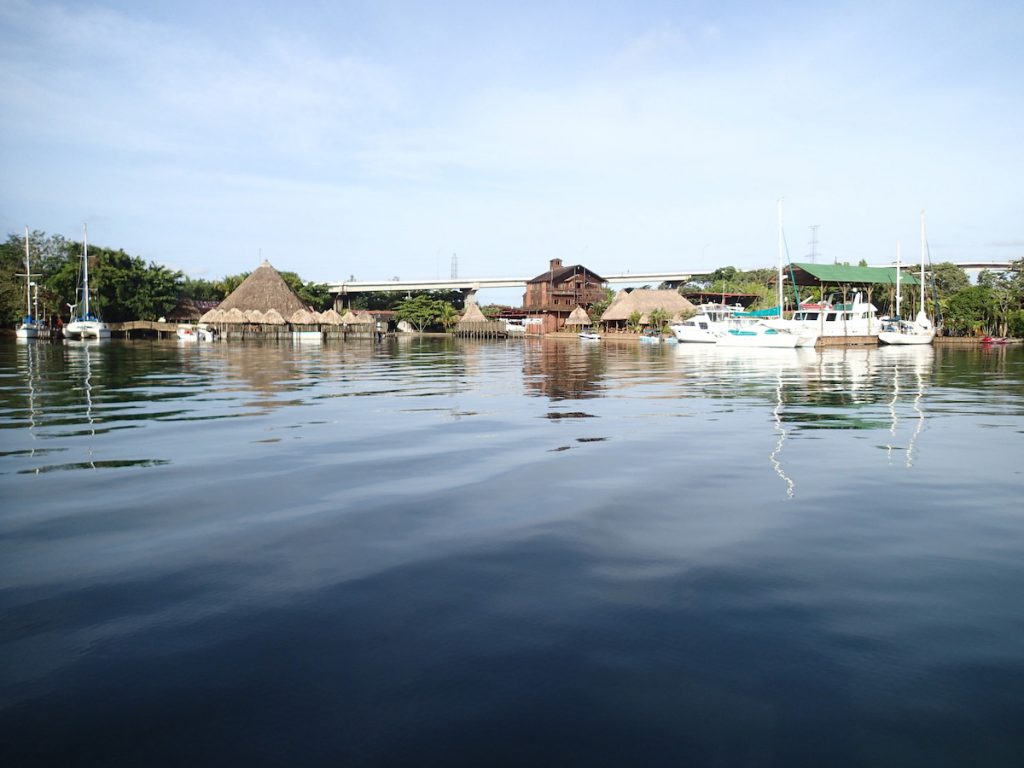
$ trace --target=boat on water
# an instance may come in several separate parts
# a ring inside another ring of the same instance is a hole
[[[921,215],[920,300],[920,309],[912,323],[901,318],[901,302],[900,277],[901,271],[899,246],[897,243],[896,287],[896,315],[884,321],[883,328],[879,335],[879,341],[884,344],[893,345],[929,345],[934,341],[935,329],[925,312],[925,302],[924,298],[925,286],[924,272],[925,268],[925,230],[924,211]]]
[[[579,339],[585,341],[600,341],[601,337],[598,333],[590,332],[580,332],[578,335]]]
[[[88,267],[87,227],[83,227],[83,253],[81,269],[81,275],[76,304],[69,306],[71,310],[71,321],[63,327],[63,334],[66,339],[73,340],[97,340],[108,339],[110,335],[109,327],[90,311],[89,300]]]
[[[193,324],[179,324],[176,330],[176,335],[178,340],[186,342],[211,342],[217,340],[218,336],[216,329],[212,328],[205,324],[191,325]]]
[[[721,335],[728,331],[730,327],[734,327],[736,318],[743,310],[743,306],[738,304],[731,306],[723,304],[708,303],[697,306],[697,313],[687,319],[670,325],[671,330],[676,340],[681,343],[703,343],[714,344]]]
[[[37,287],[31,278],[30,252],[28,227],[25,227],[25,265],[26,271],[24,275],[26,283],[26,311],[21,321],[16,328],[16,338],[20,340],[35,339],[41,330],[41,324],[37,321],[38,311],[33,306],[33,289]]]
[[[850,301],[833,303],[829,301],[802,303],[790,321],[793,328],[814,332],[819,337],[873,336],[879,331],[876,306],[865,300],[861,292],[855,291]]]

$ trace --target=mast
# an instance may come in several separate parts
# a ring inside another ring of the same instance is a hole
[[[83,276],[82,291],[83,293],[82,300],[84,308],[82,315],[83,320],[89,318],[89,299],[88,276],[88,261],[87,238],[87,224],[83,224]]]
[[[778,261],[777,284],[777,294],[779,318],[783,319],[783,288],[782,284],[783,278],[783,237],[782,218],[783,200],[780,196],[778,200]]]
[[[926,248],[925,244],[926,240],[925,233],[925,215],[922,209],[920,216],[920,247],[921,253],[920,276],[920,313],[923,317],[925,313],[925,252]]]
[[[901,287],[900,276],[901,272],[900,249],[900,242],[898,239],[896,246],[896,312],[897,320],[901,320]]]
[[[26,276],[26,315],[34,318],[32,310],[31,272],[30,263],[29,236],[28,228],[26,225],[25,230],[25,254]]]

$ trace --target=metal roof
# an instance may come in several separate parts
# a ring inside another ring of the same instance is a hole
[[[795,282],[799,285],[815,285],[819,283],[862,285],[896,285],[896,267],[866,267],[834,264],[792,263],[791,265]],[[916,275],[904,270],[899,278],[902,285],[919,285]],[[787,268],[785,278],[790,276]]]

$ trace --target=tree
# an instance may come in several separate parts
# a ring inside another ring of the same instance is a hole
[[[599,321],[601,317],[608,308],[615,297],[615,292],[605,286],[604,290],[604,298],[591,304],[588,309],[590,315],[595,321]]]
[[[416,328],[418,332],[422,332],[427,327],[436,323],[442,311],[442,306],[451,306],[428,295],[423,294],[407,298],[398,304],[395,309],[395,320],[408,322]]]
[[[638,311],[633,311],[629,316],[627,320],[627,329],[631,331],[636,332],[640,330],[641,325],[642,313]]]
[[[649,311],[649,323],[660,332],[668,321],[669,319],[669,313],[662,308],[658,307]]]
[[[931,266],[931,272],[934,279],[936,288],[940,296],[949,296],[971,285],[965,270],[950,262],[942,262]]]
[[[333,298],[326,284],[311,282],[304,282],[297,273],[289,271],[279,272],[282,278],[303,303],[319,312],[328,309],[333,303]]]
[[[437,318],[446,331],[450,331],[453,326],[459,321],[459,313],[451,304],[443,303],[439,309]]]

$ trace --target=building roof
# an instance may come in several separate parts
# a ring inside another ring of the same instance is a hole
[[[530,283],[538,283],[551,282],[556,284],[564,282],[575,274],[582,273],[588,274],[593,282],[601,284],[605,282],[601,276],[582,265],[572,265],[563,267],[556,267],[545,272],[528,281]]]
[[[474,302],[466,305],[464,313],[460,319],[460,322],[484,322],[488,319],[477,304]]]
[[[821,282],[825,283],[867,285],[896,285],[896,267],[868,267],[831,264],[795,263],[791,264],[796,285],[816,285]],[[908,271],[902,271],[900,278],[901,285],[919,285],[918,279]],[[787,269],[784,278],[790,277]]]
[[[220,304],[218,308],[228,312],[235,308],[243,312],[250,310],[258,310],[264,313],[274,309],[283,317],[289,317],[297,311],[307,308],[279,274],[268,262],[265,261],[253,272]]]
[[[619,291],[608,308],[601,317],[601,322],[618,321],[626,321],[635,312],[641,312],[641,323],[649,322],[649,313],[655,309],[662,309],[672,318],[679,316],[692,314],[695,310],[694,305],[674,290],[635,289],[631,291]]]
[[[592,323],[591,319],[586,311],[581,306],[577,306],[572,312],[566,320],[565,325],[591,325]]]

